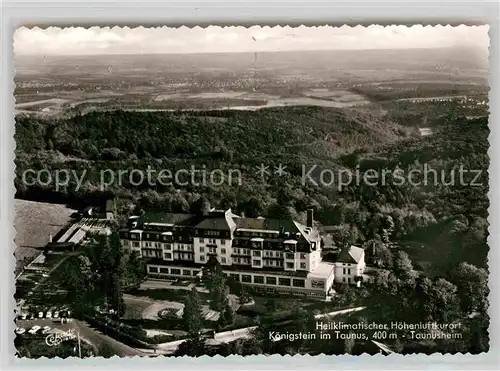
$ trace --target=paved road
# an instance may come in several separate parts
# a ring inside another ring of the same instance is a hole
[[[79,332],[81,336],[89,340],[90,342],[98,347],[101,344],[107,344],[117,355],[121,357],[136,356],[143,356],[147,354],[135,348],[131,347],[112,338],[104,334],[97,330],[92,328],[85,322],[76,320],[74,324],[75,330]]]
[[[33,288],[26,296],[26,298],[27,298],[33,294],[39,287],[43,285],[43,284],[57,268],[69,258],[69,257],[74,256],[79,254],[79,252],[73,252],[68,254],[68,255],[64,257],[49,270],[46,274],[48,276],[42,276],[41,278]],[[24,306],[26,299],[21,299],[17,305],[20,309]]]
[[[54,329],[58,329],[62,331],[74,330],[75,334],[79,333],[82,339],[83,339],[94,346],[97,350],[101,344],[106,344],[120,357],[134,356],[138,355],[143,357],[146,353],[122,343],[112,338],[93,328],[86,322],[72,319],[72,321],[64,324],[53,323],[52,319],[36,319],[34,320],[17,320],[17,326],[27,330],[36,325],[43,327],[45,326],[49,326]]]
[[[359,306],[361,307],[347,308],[349,309],[337,310],[332,312],[320,314],[315,315],[314,318],[317,319],[323,318],[326,317],[332,317],[338,315],[355,312],[360,311],[366,309],[366,307],[364,306]]]

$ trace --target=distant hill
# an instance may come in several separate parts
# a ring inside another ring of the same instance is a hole
[[[304,158],[333,159],[346,152],[391,142],[410,137],[413,130],[391,122],[383,122],[376,116],[320,107],[289,107],[259,110],[255,112],[243,111],[217,111],[182,113],[145,112],[96,112],[55,122],[18,117],[16,136],[18,152],[30,153],[35,149],[54,149],[65,155],[91,160],[103,159],[105,153],[122,158],[133,154],[139,157],[197,159],[211,158],[231,162],[253,162],[271,158]]]

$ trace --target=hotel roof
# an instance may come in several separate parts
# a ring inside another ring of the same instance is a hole
[[[147,212],[135,220],[140,225],[148,224],[152,225],[167,224],[181,226],[193,226],[197,224],[204,218],[193,214],[174,213],[154,212]]]
[[[248,232],[263,233],[272,233],[277,234],[284,233],[291,239],[297,239],[301,236],[308,241],[318,236],[318,232],[315,228],[311,229],[302,224],[291,219],[251,218],[241,217],[235,214],[230,210],[211,210],[209,215],[201,215],[177,213],[151,212],[147,212],[142,215],[131,217],[130,222],[138,224],[133,225],[133,229],[153,229],[154,226],[184,226],[202,229],[213,230],[222,230]]]

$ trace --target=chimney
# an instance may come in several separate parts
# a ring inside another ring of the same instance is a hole
[[[307,227],[313,228],[314,218],[314,213],[313,209],[308,209],[307,212]]]

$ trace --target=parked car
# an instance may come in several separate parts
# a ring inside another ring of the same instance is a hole
[[[24,328],[16,328],[15,332],[20,335],[26,332],[26,329]]]
[[[41,329],[41,326],[36,326],[38,325],[34,326],[28,331],[29,333],[34,334]]]
[[[52,318],[52,312],[50,311],[49,310],[46,314],[46,318]]]
[[[43,318],[44,317],[44,313],[43,312],[39,312],[38,314],[38,318]]]
[[[53,318],[58,318],[59,316],[59,311],[55,311],[53,314]]]
[[[51,332],[51,327],[49,326],[45,326],[42,331],[42,334],[47,334],[50,330]]]
[[[27,319],[28,315],[27,313],[23,313],[21,316],[22,319]]]

